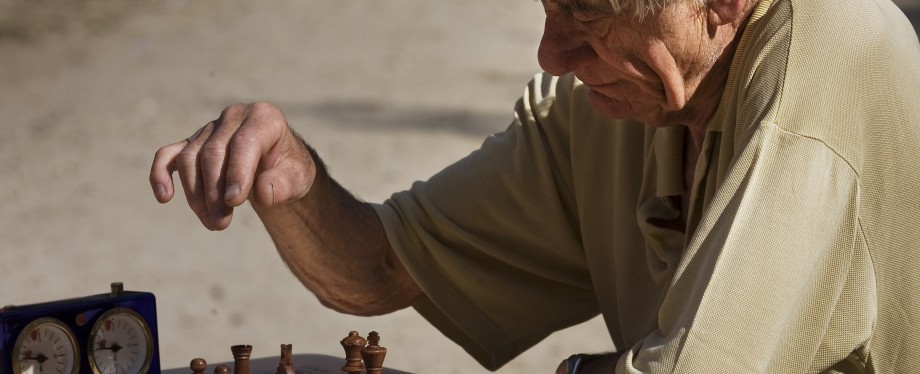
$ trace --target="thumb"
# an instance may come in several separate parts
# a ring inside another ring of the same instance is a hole
[[[263,207],[276,207],[303,198],[311,188],[315,180],[316,173],[314,164],[305,165],[294,163],[282,163],[270,169],[264,171],[258,175],[253,187],[252,202]]]

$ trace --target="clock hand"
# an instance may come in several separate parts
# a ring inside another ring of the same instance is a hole
[[[112,353],[117,353],[119,351],[124,348],[117,343],[113,343],[111,346],[107,347],[105,345],[105,341],[102,341],[96,349],[97,351],[100,350],[111,350],[114,352]]]
[[[20,360],[34,360],[41,364],[48,360],[50,358],[41,353],[39,353],[39,355],[35,357],[31,357],[31,354],[25,357],[21,357]]]

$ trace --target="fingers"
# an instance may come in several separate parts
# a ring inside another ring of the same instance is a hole
[[[275,166],[280,141],[287,130],[287,125],[279,110],[268,104],[256,103],[251,105],[245,120],[230,140],[226,173],[226,185],[223,191],[224,202],[229,206],[235,207],[243,203],[250,196],[254,183],[255,176],[260,167],[264,170],[268,170]]]
[[[250,111],[248,106],[236,105],[224,110],[220,118],[216,121],[212,131],[197,151],[198,157],[198,168],[200,173],[202,190],[201,194],[206,210],[206,218],[210,223],[209,228],[216,230],[222,230],[228,226],[232,217],[233,206],[226,204],[225,197],[227,186],[227,169],[232,156],[234,146],[232,140],[239,129],[247,120]],[[255,155],[257,161],[258,154]]]
[[[176,158],[181,150],[188,144],[187,140],[183,140],[163,147],[156,152],[151,168],[149,179],[152,188],[156,199],[161,203],[169,202],[174,197],[174,185],[172,177],[172,173],[177,170],[176,162]]]
[[[213,230],[222,229],[214,224],[211,213],[205,198],[205,179],[201,164],[202,148],[214,131],[215,123],[211,122],[199,130],[196,134],[189,138],[185,146],[176,157],[176,165],[188,205],[199,218],[204,226]],[[223,215],[221,213],[216,221],[220,221]]]
[[[157,152],[151,169],[150,182],[157,200],[163,203],[170,201],[174,195],[172,172],[178,171],[188,204],[206,227],[212,230],[222,230],[228,226],[232,218],[233,208],[243,203],[251,196],[267,197],[268,205],[304,196],[311,183],[314,166],[303,143],[292,133],[280,111],[270,104],[256,103],[247,105],[233,105],[224,110],[218,119],[204,126],[188,139],[163,147]],[[266,182],[267,189],[254,188],[258,183]]]

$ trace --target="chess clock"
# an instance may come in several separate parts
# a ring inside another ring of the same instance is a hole
[[[124,291],[121,283],[112,283],[110,293],[22,306],[7,306],[0,309],[0,374],[85,374],[131,374],[160,372],[155,301],[154,294],[146,292]]]

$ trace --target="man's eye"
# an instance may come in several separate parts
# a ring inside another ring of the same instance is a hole
[[[573,18],[577,21],[584,23],[590,23],[597,20],[599,17],[595,15],[586,12],[580,11],[573,11],[572,14]]]

